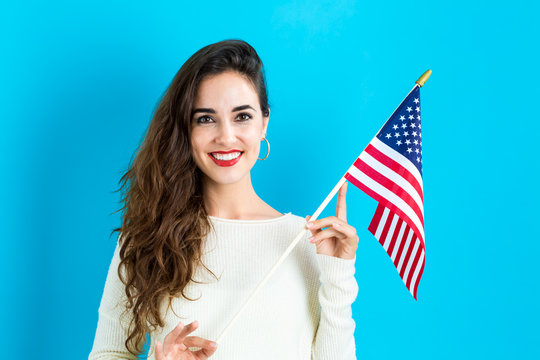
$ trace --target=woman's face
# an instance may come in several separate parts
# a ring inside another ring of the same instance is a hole
[[[202,172],[210,179],[219,184],[228,184],[235,183],[247,176],[257,160],[260,150],[260,143],[266,133],[269,117],[263,117],[256,91],[248,80],[238,73],[233,71],[228,71],[220,74],[205,78],[200,84],[193,108],[191,122],[191,142],[194,160]],[[216,154],[216,152],[230,152],[227,154]]]

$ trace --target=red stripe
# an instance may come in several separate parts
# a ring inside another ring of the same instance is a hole
[[[380,204],[378,204],[376,211],[374,215],[368,228],[369,232],[370,231],[374,236],[379,225],[382,215],[384,211],[384,207]]]
[[[419,206],[415,200],[400,186],[393,181],[381,174],[358,157],[353,164],[358,170],[362,172],[385,188],[392,192],[405,201],[412,209],[420,220],[424,227],[424,223],[423,214]]]
[[[400,217],[396,225],[391,241],[387,251],[388,255],[391,256],[392,251],[396,243],[399,232],[401,228],[401,224],[403,224],[403,221]]]
[[[371,155],[374,158],[401,176],[411,184],[415,189],[418,193],[423,202],[423,192],[421,187],[418,181],[412,173],[393,159],[389,157],[380,151],[376,148],[370,143],[364,151]]]
[[[425,251],[424,253],[424,258],[422,262],[422,263],[418,276],[416,283],[414,288],[413,295],[416,301],[417,299],[417,289],[421,278],[424,270],[425,260]]]
[[[391,212],[390,211],[385,221],[384,227],[382,232],[380,238],[378,239],[380,244],[384,246],[384,242],[386,241],[387,235],[393,219],[394,214]]]
[[[408,265],[409,259],[415,244],[416,237],[417,236],[413,235],[406,254],[404,259],[404,263],[399,274],[400,274],[400,276],[405,282],[404,275],[405,271]]]
[[[412,221],[401,209],[385,198],[379,194],[375,192],[348,173],[347,172],[345,176],[348,181],[363,191],[368,195],[386,207],[392,212],[396,214],[400,217],[412,228],[414,232],[422,241],[422,248],[423,246],[423,238],[418,228]]]
[[[406,226],[406,228],[403,234],[402,240],[401,241],[400,246],[397,253],[394,262],[395,267],[396,265],[396,270],[398,266],[400,258],[404,248],[406,241],[406,240],[411,229],[409,226]]]
[[[418,249],[413,262],[410,272],[409,272],[406,284],[407,287],[410,291],[410,284],[412,280],[413,275],[415,270],[418,265],[418,261],[422,252],[422,247],[418,245]]]

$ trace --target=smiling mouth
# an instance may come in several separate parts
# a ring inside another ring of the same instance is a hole
[[[240,155],[244,152],[232,152],[230,153],[223,154],[219,153],[209,153],[214,159],[222,161],[228,161],[236,159],[240,157]]]

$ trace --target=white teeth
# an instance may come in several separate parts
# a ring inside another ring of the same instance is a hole
[[[225,154],[211,153],[211,155],[215,158],[219,160],[231,160],[237,158],[239,155],[240,157],[241,152],[235,152],[233,153]]]

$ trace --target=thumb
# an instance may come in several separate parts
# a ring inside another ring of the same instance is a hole
[[[306,223],[310,221],[308,220],[312,217],[308,215],[307,217],[306,215]],[[312,235],[315,235],[316,232],[313,230],[309,229]]]

